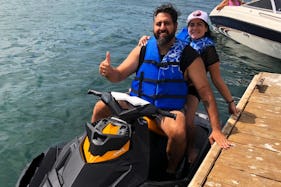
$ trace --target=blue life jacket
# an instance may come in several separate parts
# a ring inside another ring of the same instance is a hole
[[[203,37],[197,40],[192,40],[189,35],[188,32],[187,27],[184,27],[181,32],[177,34],[177,38],[186,42],[200,54],[204,51],[206,47],[211,46],[215,46],[215,45],[213,41],[210,37]]]
[[[139,62],[141,65],[136,73],[136,77],[132,82],[130,95],[137,96],[142,98],[148,101],[153,104],[157,107],[162,109],[171,110],[179,110],[183,108],[186,101],[186,96],[188,92],[187,85],[183,73],[180,69],[180,64],[181,56],[186,44],[180,40],[176,40],[174,44],[168,52],[163,58],[162,61],[158,50],[157,44],[157,40],[153,37],[147,43],[143,62]]]
[[[180,32],[176,35],[176,39],[177,38],[183,41],[187,42],[188,46],[190,44],[191,40],[190,41],[191,37],[190,39],[188,32],[187,27],[184,27],[181,32]]]

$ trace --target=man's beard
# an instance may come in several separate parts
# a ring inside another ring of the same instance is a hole
[[[157,43],[159,46],[163,46],[167,44],[174,38],[175,34],[175,32],[174,32],[170,34],[166,32],[168,34],[164,37],[161,37],[160,39],[159,34],[154,33],[155,38],[157,39]]]

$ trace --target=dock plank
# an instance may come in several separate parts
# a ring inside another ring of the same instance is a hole
[[[278,153],[281,154],[281,140],[279,139],[266,138],[260,137],[262,136],[257,136],[253,134],[247,133],[233,133],[229,138],[230,141],[234,143],[234,146],[237,142],[239,144],[249,145],[249,147],[253,147],[264,148]]]
[[[277,120],[276,118],[275,119],[267,118],[259,118],[251,113],[245,112],[243,112],[240,117],[239,122],[238,120],[237,125],[242,123],[246,125],[251,126],[253,128],[257,128],[259,127],[264,129],[265,130],[273,130],[280,131],[280,124]],[[274,116],[272,117],[278,117],[278,115],[276,116],[271,115]]]
[[[244,187],[280,187],[281,185],[280,181],[275,181],[267,178],[259,177],[256,175],[242,170],[236,169],[231,168],[226,165],[219,165],[221,166],[217,166],[213,169],[214,173],[213,171],[208,178],[208,180],[204,185],[204,187],[218,187],[216,186],[225,187],[241,186]],[[243,178],[240,177],[243,176]]]
[[[281,186],[281,114],[281,75],[272,73],[262,72],[253,77],[253,79],[240,100],[237,106],[241,111],[241,115],[237,117],[232,115],[228,120],[223,130],[224,133],[233,144],[234,146],[227,150],[221,150],[217,144],[213,144],[210,150],[189,185],[190,187],[203,186]]]
[[[249,145],[240,144],[236,143],[234,148],[227,150],[222,152],[213,169],[217,167],[225,166],[233,169],[234,170],[238,170],[246,172],[252,174],[257,176],[255,177],[265,178],[280,182],[281,177],[280,162],[281,155],[280,152],[271,151],[265,148],[254,147],[253,145]],[[249,180],[243,176],[239,176],[242,178],[239,180]],[[209,174],[215,174],[214,170]],[[224,172],[223,170],[219,172]]]

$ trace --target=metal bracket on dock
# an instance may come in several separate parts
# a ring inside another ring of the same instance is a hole
[[[257,82],[256,87],[259,91],[261,93],[265,93],[265,92],[268,87],[268,86],[263,84],[265,79],[266,78],[263,78],[261,79]]]

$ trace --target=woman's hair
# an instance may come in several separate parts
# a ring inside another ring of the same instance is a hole
[[[207,27],[207,31],[204,36],[207,37],[213,38],[212,33],[210,29],[210,28],[209,24],[204,21],[203,21],[206,27]]]

